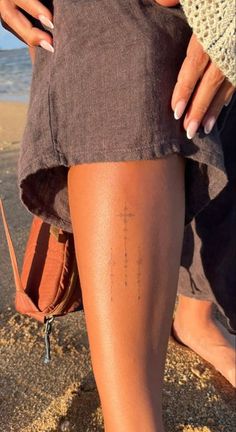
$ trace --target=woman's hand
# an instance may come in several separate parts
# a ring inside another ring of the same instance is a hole
[[[187,132],[187,138],[192,139],[201,123],[204,127],[205,133],[210,133],[224,105],[228,105],[235,90],[235,88],[227,79],[220,70],[211,60],[207,53],[203,49],[202,45],[198,41],[195,35],[193,34],[188,45],[187,54],[178,75],[177,81],[172,96],[171,105],[176,119],[181,118],[190,99],[192,97],[184,119],[184,127]]]
[[[179,0],[155,0],[157,3],[163,6],[169,7],[177,5],[179,2]]]
[[[34,26],[29,19],[25,16],[24,12],[28,13],[32,17],[39,21],[50,29],[53,29],[52,16],[50,10],[43,5],[39,0],[0,0],[0,20],[4,28],[14,34],[17,38],[21,40],[31,47],[39,45],[50,52],[54,51],[52,44],[52,38],[50,34]]]

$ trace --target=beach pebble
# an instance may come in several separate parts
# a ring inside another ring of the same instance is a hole
[[[70,430],[70,422],[67,420],[65,420],[61,423],[60,428],[61,432],[69,432]]]
[[[192,373],[199,378],[202,378],[205,371],[205,368],[204,368],[200,366],[198,367],[192,367],[191,370]]]

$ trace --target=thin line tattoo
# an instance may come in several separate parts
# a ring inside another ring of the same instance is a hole
[[[127,236],[128,228],[127,223],[128,225],[128,219],[133,217],[136,216],[132,213],[128,213],[127,211],[128,209],[125,201],[124,211],[123,213],[119,213],[117,216],[121,217],[123,219],[124,227],[123,229],[124,233],[124,279],[125,287],[127,287],[127,274],[128,262],[127,245],[127,241],[128,237]]]
[[[113,292],[114,278],[113,280],[114,275],[113,271],[115,264],[115,262],[113,258],[113,250],[111,247],[110,252],[110,288],[111,286],[110,291],[110,300],[113,301]]]
[[[141,249],[139,245],[138,250],[138,258],[136,262],[137,264],[137,277],[138,293],[138,300],[140,300],[141,296],[141,289],[140,291],[141,285],[141,265],[143,262],[142,256],[141,255],[141,251],[140,251]]]

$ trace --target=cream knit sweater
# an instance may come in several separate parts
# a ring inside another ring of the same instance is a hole
[[[236,87],[236,49],[235,0],[179,0],[189,24],[204,49],[209,55],[212,61],[217,65],[232,84]]]

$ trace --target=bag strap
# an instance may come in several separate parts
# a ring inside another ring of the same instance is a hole
[[[19,272],[18,267],[16,256],[14,249],[12,240],[10,235],[9,228],[7,223],[2,200],[0,197],[0,205],[2,216],[5,232],[8,246],[10,255],[13,272],[15,281],[16,289],[18,291],[24,291],[22,284],[21,279]]]

